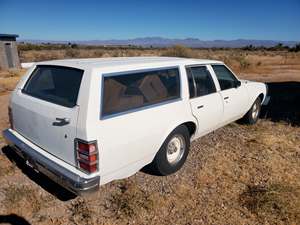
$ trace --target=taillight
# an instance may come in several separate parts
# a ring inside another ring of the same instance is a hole
[[[88,142],[82,140],[76,139],[75,142],[76,152],[77,158],[77,164],[80,169],[84,171],[89,173],[93,173],[97,171],[98,169],[98,150],[97,143],[96,141]]]
[[[13,129],[14,128],[13,123],[13,118],[12,111],[11,107],[8,107],[8,114],[9,118],[10,128]]]

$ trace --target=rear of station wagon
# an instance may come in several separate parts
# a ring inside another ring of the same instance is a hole
[[[11,97],[10,112],[11,129],[5,130],[4,135],[7,141],[15,150],[31,166],[75,193],[81,193],[85,191],[97,189],[99,185],[104,184],[113,180],[128,177],[150,163],[164,175],[174,172],[181,167],[187,155],[188,150],[181,149],[181,143],[188,149],[190,138],[195,138],[196,128],[198,136],[203,135],[229,121],[221,122],[223,109],[219,94],[216,77],[208,75],[210,70],[206,65],[223,65],[217,61],[156,57],[139,57],[133,58],[63,60],[39,63],[29,70],[19,83]],[[200,107],[195,96],[203,96],[208,112],[200,116],[204,125],[199,129],[194,107]],[[196,79],[205,79],[205,87],[201,89],[192,84],[191,74],[195,73],[203,74]],[[168,139],[168,151],[166,155],[160,156],[160,150],[165,144]],[[171,166],[166,167],[158,162],[164,156]],[[245,104],[240,106],[241,112],[246,111],[251,105]],[[170,134],[178,130],[174,138],[170,140]],[[240,101],[247,92],[240,92]],[[237,119],[242,116],[238,114],[230,120]],[[174,149],[179,146],[177,154]],[[193,65],[201,66],[193,69]],[[223,82],[225,86],[231,83]]]

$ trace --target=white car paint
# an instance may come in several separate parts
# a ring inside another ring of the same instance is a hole
[[[30,144],[37,151],[82,177],[100,176],[100,185],[104,184],[114,180],[124,178],[132,175],[151,162],[167,136],[178,126],[190,121],[196,125],[196,131],[190,140],[193,140],[242,117],[251,107],[258,96],[262,95],[264,100],[266,96],[266,85],[262,83],[246,81],[241,81],[241,87],[221,91],[219,84],[211,64],[223,64],[223,62],[210,60],[158,57],[137,57],[127,58],[82,59],[59,60],[36,63],[20,81],[12,95],[10,106],[12,110],[15,129],[13,132],[23,141]],[[180,72],[181,92],[181,98],[178,100],[115,116],[101,117],[102,78],[106,74],[118,73],[126,71],[134,71],[169,67],[178,67]],[[81,84],[76,106],[71,109],[25,95],[21,91],[33,70],[38,65],[51,65],[72,67],[85,70]],[[206,96],[190,99],[185,65],[203,65],[207,67],[216,86],[217,92]],[[92,174],[86,174],[77,169],[74,154],[74,141],[75,137],[87,141],[97,140],[99,151],[99,171]],[[56,117],[65,117],[70,119],[70,124],[62,129],[51,126]],[[68,134],[68,139],[64,138],[64,134]],[[38,145],[41,140],[43,146]]]
[[[25,69],[27,69],[33,66],[34,66],[35,62],[29,62],[25,63],[21,63],[21,67]]]

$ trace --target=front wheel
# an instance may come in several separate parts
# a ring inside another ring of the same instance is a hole
[[[189,151],[190,141],[189,132],[186,126],[179,126],[167,137],[151,164],[146,167],[146,171],[152,173],[150,174],[165,176],[174,173],[180,169],[183,165],[186,160]]]
[[[239,119],[239,122],[250,125],[254,124],[258,121],[261,110],[261,101],[259,97],[258,97],[255,101],[250,109],[240,121]]]

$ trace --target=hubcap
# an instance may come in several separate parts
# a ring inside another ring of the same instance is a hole
[[[185,141],[183,136],[181,135],[175,135],[169,142],[167,146],[167,159],[170,164],[174,164],[180,161],[184,153],[185,149]]]
[[[252,118],[255,119],[258,117],[259,111],[259,107],[257,103],[256,102],[253,106],[252,111]]]

